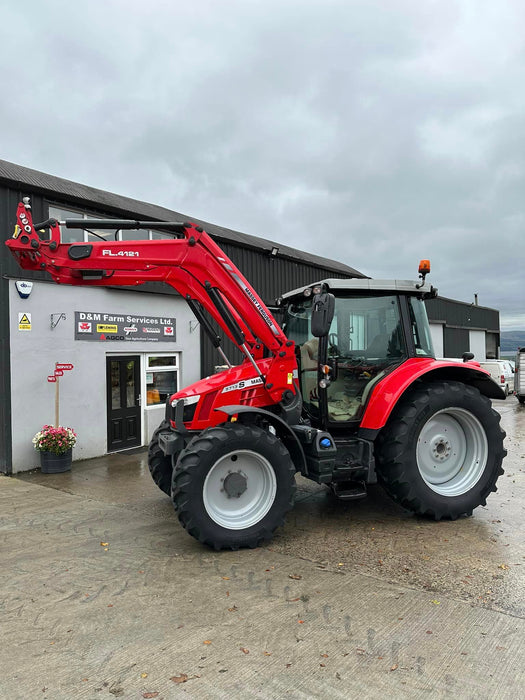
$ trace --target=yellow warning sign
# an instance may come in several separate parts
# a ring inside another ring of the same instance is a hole
[[[97,333],[117,333],[118,331],[118,326],[116,325],[104,324],[97,324],[96,329],[97,327]]]
[[[27,313],[18,313],[18,325],[20,331],[31,331],[31,314]]]

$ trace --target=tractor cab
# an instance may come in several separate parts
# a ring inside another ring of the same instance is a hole
[[[394,369],[410,358],[433,358],[434,354],[424,300],[436,295],[436,290],[429,285],[408,281],[357,279],[329,279],[285,294],[281,302],[285,312],[284,329],[287,336],[296,343],[300,385],[304,410],[313,425],[335,432],[340,428],[357,427],[374,385]]]

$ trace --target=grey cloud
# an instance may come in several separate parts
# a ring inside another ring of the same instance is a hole
[[[523,84],[525,7],[512,1],[490,5],[470,2],[352,1],[181,2],[113,0],[81,6],[64,2],[33,2],[1,9],[0,56],[6,99],[0,105],[4,158],[91,185],[171,207],[184,213],[339,259],[375,277],[413,277],[420,256],[433,259],[432,279],[443,295],[469,301],[478,293],[481,303],[501,309],[502,326],[525,327],[525,293],[523,289],[525,140]],[[11,29],[22,26],[24,41]]]

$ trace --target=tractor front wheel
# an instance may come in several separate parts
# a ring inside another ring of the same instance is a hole
[[[277,527],[283,525],[286,512],[292,508],[295,494],[295,469],[289,453],[278,437],[258,427],[234,422],[205,430],[193,439],[181,453],[173,473],[172,499],[182,525],[196,539],[216,549],[237,549],[241,547],[255,547],[270,539]]]
[[[454,519],[462,515],[471,515],[474,508],[485,504],[487,496],[496,489],[496,481],[503,472],[501,465],[506,452],[503,446],[504,431],[499,426],[500,415],[492,409],[491,402],[472,386],[452,381],[436,381],[412,389],[399,402],[378,439],[376,454],[378,479],[390,496],[404,507],[418,514],[429,516],[437,520]]]
[[[157,485],[168,497],[171,493],[172,471],[172,460],[171,456],[165,456],[158,443],[158,439],[159,433],[168,430],[170,426],[169,421],[164,420],[153,434],[148,449],[148,464],[151,476]]]

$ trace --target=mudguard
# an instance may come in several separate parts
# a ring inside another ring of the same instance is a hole
[[[416,382],[420,381],[451,380],[464,382],[475,387],[488,398],[499,399],[505,399],[504,392],[491,378],[489,373],[484,370],[476,363],[458,363],[427,358],[411,358],[402,364],[387,375],[373,388],[360,425],[359,436],[373,439],[373,433],[381,429],[386,423],[392,411],[403,394]]]
[[[264,417],[274,428],[277,434],[288,450],[294,463],[296,470],[305,475],[308,474],[306,459],[302,446],[297,436],[289,425],[276,415],[264,409],[252,406],[240,405],[223,406],[216,410],[226,414],[231,417],[235,415],[239,416],[258,415]]]

